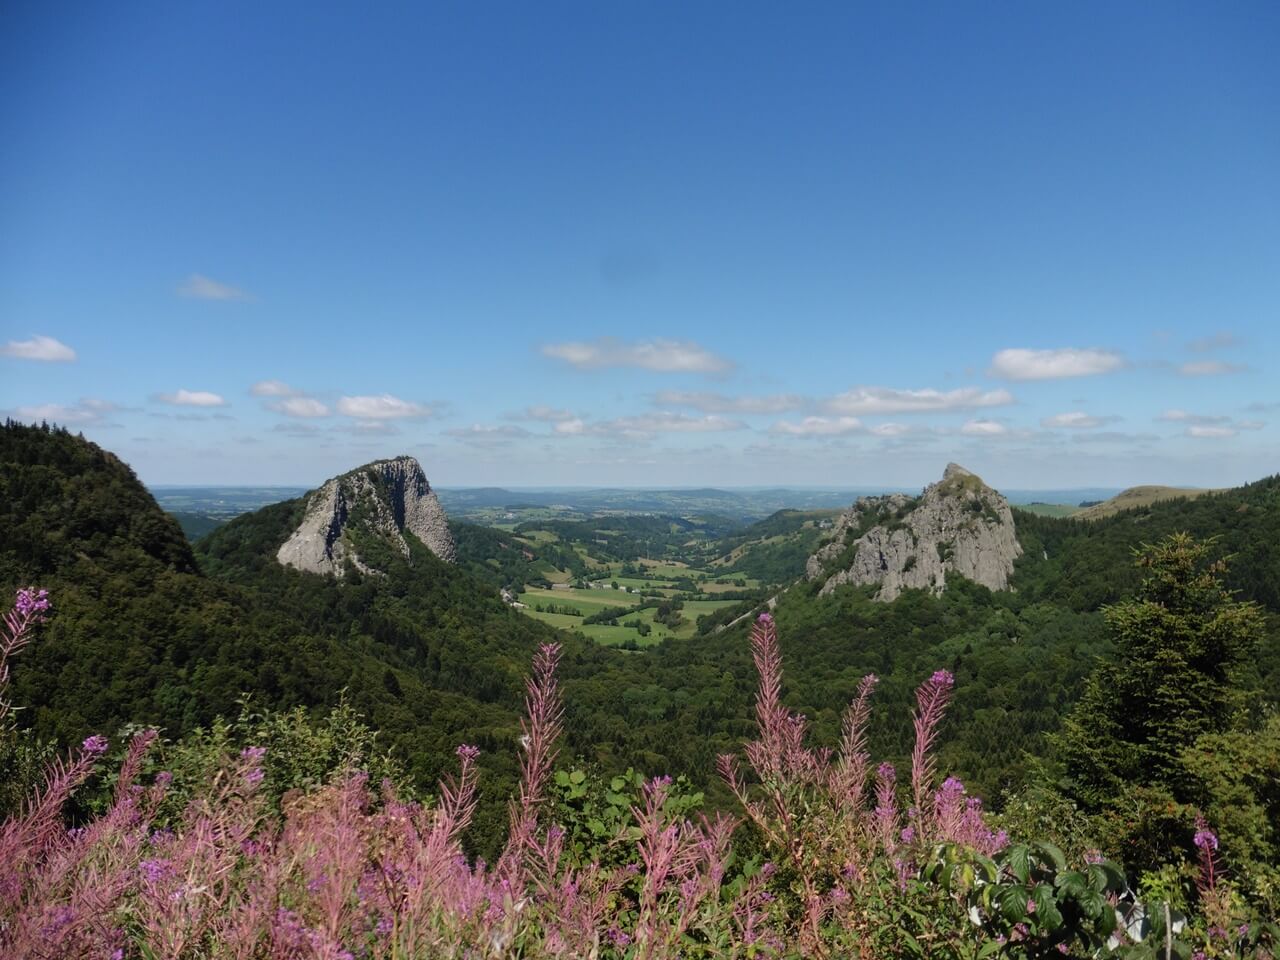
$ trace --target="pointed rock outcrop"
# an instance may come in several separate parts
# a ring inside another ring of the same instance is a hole
[[[447,518],[419,463],[413,457],[405,456],[374,462],[326,482],[323,486],[307,495],[303,521],[276,553],[279,563],[309,572],[342,576],[347,559],[364,572],[377,572],[360,555],[355,540],[366,535],[377,536],[406,558],[411,553],[404,533],[412,533],[441,560],[454,562],[456,549]]]
[[[953,463],[948,465],[941,480],[927,487],[919,498],[899,494],[861,498],[836,521],[832,539],[807,560],[806,578],[825,581],[819,593],[826,594],[843,584],[879,584],[876,600],[893,601],[904,589],[928,589],[938,594],[946,588],[947,573],[954,573],[995,590],[1008,590],[1014,560],[1022,553],[1008,501],[969,470]]]

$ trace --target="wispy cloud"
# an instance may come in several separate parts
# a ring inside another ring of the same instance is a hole
[[[863,415],[933,412],[972,409],[1005,405],[1015,402],[1012,394],[1003,389],[988,391],[975,387],[969,387],[946,391],[929,388],[921,389],[896,389],[873,386],[859,386],[824,401],[823,406],[828,412],[852,416]]]
[[[1186,435],[1190,437],[1205,439],[1227,438],[1236,436],[1238,432],[1236,428],[1229,426],[1213,426],[1193,424],[1187,427]]]
[[[68,405],[53,403],[20,406],[13,411],[19,421],[48,421],[63,424],[100,424],[106,415],[119,409],[117,405],[106,401],[89,398],[81,398],[76,404]]]
[[[338,399],[337,410],[344,415],[363,420],[376,420],[420,418],[430,417],[433,412],[431,408],[423,405],[406,401],[389,394],[372,396],[344,396]]]
[[[1081,411],[1073,411],[1047,417],[1041,420],[1041,426],[1052,429],[1095,429],[1109,423],[1115,422],[1122,418],[1113,415],[1103,416],[1092,415]]]
[[[253,396],[264,397],[288,397],[300,395],[300,391],[278,380],[264,380],[251,385],[250,392]]]
[[[181,296],[189,298],[219,301],[247,301],[253,299],[252,295],[243,290],[199,274],[191,274],[177,289],[177,293]]]
[[[862,432],[864,428],[862,421],[855,416],[840,416],[836,417],[808,416],[797,422],[785,421],[777,421],[771,428],[772,433],[783,435],[816,437],[821,436],[836,436]]]
[[[339,424],[331,428],[333,432],[349,434],[362,437],[379,437],[400,435],[401,431],[394,423],[384,419],[364,419],[349,423]]]
[[[555,408],[545,405],[532,405],[527,407],[521,412],[507,415],[507,419],[516,420],[557,423],[570,421],[576,419],[576,415],[571,410]]]
[[[1124,367],[1124,359],[1118,353],[1096,348],[1083,349],[1067,348],[1038,350],[1018,348],[1000,350],[994,355],[989,372],[992,376],[1013,380],[1039,380],[1082,377],[1112,372]]]
[[[225,399],[219,394],[207,391],[195,391],[180,389],[174,392],[160,394],[155,397],[160,402],[172,405],[183,406],[208,407],[218,407],[227,405]]]
[[[1219,425],[1229,423],[1231,418],[1224,415],[1214,415],[1194,414],[1181,409],[1170,409],[1165,411],[1157,417],[1158,421],[1180,423],[1201,426]]]
[[[555,433],[565,436],[581,435],[623,437],[645,437],[662,433],[694,433],[727,432],[747,429],[746,423],[716,415],[709,415],[697,417],[667,412],[658,412],[650,414],[620,417],[605,421],[590,422],[577,418],[557,423],[554,428]]]
[[[1239,339],[1232,333],[1225,331],[1221,331],[1208,336],[1191,341],[1187,346],[1192,352],[1204,353],[1219,349],[1232,347],[1239,345]]]
[[[727,396],[719,393],[701,392],[661,391],[653,396],[654,405],[665,407],[687,407],[707,413],[776,414],[798,409],[805,405],[804,398],[794,395],[746,396]]]
[[[269,409],[287,416],[299,418],[320,418],[329,416],[331,412],[328,406],[322,402],[311,397],[299,395],[286,397],[266,404]]]
[[[509,444],[517,440],[533,436],[527,429],[511,425],[493,425],[476,423],[468,427],[445,430],[446,435],[463,442],[478,446],[497,446]]]
[[[741,421],[730,419],[717,415],[709,415],[698,417],[672,413],[656,413],[634,416],[622,417],[607,421],[599,425],[605,432],[626,434],[727,432],[747,429],[747,425]]]
[[[1117,431],[1101,431],[1097,432],[1077,434],[1071,438],[1073,443],[1082,444],[1100,443],[1107,444],[1149,444],[1160,439],[1156,434],[1148,433],[1133,433]]]
[[[1164,422],[1185,424],[1184,436],[1202,439],[1217,439],[1234,437],[1242,430],[1258,430],[1264,428],[1267,424],[1257,420],[1235,421],[1229,416],[1219,415],[1194,414],[1180,409],[1170,409],[1162,413],[1157,419]]]
[[[30,339],[22,341],[10,341],[0,348],[0,356],[12,358],[48,362],[73,362],[78,358],[75,350],[52,337],[41,335],[33,335]]]
[[[677,372],[710,374],[726,372],[732,368],[732,362],[714,354],[692,341],[657,339],[647,341],[627,342],[609,336],[589,341],[580,341],[546,345],[541,348],[544,355],[565,362],[580,370],[626,367],[662,372]]]
[[[1178,373],[1183,376],[1194,377],[1223,375],[1246,372],[1249,368],[1245,365],[1216,360],[1187,362],[1177,366]]]
[[[988,437],[1005,435],[1009,433],[1009,427],[997,421],[986,419],[971,419],[962,426],[960,431],[963,435]]]
[[[301,437],[313,437],[321,432],[320,428],[309,423],[286,422],[282,423],[277,423],[271,428],[273,432],[290,436]]]

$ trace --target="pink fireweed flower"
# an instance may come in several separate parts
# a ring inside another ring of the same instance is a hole
[[[28,587],[17,590],[13,609],[22,617],[36,617],[49,609],[50,603],[47,589],[39,589],[32,587]]]
[[[472,745],[463,744],[458,746],[455,752],[461,760],[475,762],[480,754],[480,749]]]
[[[762,612],[757,618],[757,622],[764,624],[772,624],[774,619],[770,613],[766,612]]]
[[[244,748],[240,754],[241,759],[250,760],[256,762],[261,761],[267,752],[267,748],[262,746],[250,746]]]
[[[82,749],[88,754],[96,757],[106,753],[109,747],[109,740],[104,736],[96,734],[85,739],[82,744]]]
[[[911,779],[913,800],[918,808],[924,809],[926,795],[932,782],[935,769],[935,761],[931,752],[938,735],[940,725],[949,703],[954,683],[954,676],[946,670],[939,670],[917,688],[916,695],[917,705],[913,720],[915,740],[912,756]]]
[[[1215,851],[1219,848],[1219,842],[1217,836],[1212,830],[1207,827],[1197,830],[1194,836],[1194,845],[1201,849],[1211,849]]]

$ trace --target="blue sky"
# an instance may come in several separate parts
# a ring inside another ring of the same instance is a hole
[[[0,411],[17,418],[59,420],[123,456],[148,483],[314,483],[374,457],[416,454],[437,485],[922,485],[956,459],[1005,488],[1241,483],[1280,470],[1280,8],[1273,4],[833,4],[499,3],[338,6],[222,2],[60,6],[7,3],[0,20]]]

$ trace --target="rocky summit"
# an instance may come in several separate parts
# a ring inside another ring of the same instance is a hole
[[[446,516],[419,463],[413,457],[405,456],[374,462],[330,480],[307,496],[303,521],[276,553],[279,563],[309,572],[342,576],[347,559],[361,572],[378,572],[360,556],[356,540],[367,535],[379,537],[406,558],[411,552],[404,533],[412,533],[440,559],[453,563],[456,549]]]
[[[844,584],[879,584],[876,600],[893,601],[904,589],[927,589],[937,593],[944,591],[949,571],[995,590],[1008,590],[1014,559],[1022,554],[1008,501],[971,472],[954,463],[948,465],[941,480],[927,487],[919,498],[900,494],[861,498],[836,521],[832,538],[807,560],[806,575],[809,580],[824,579],[820,594],[826,594]]]

